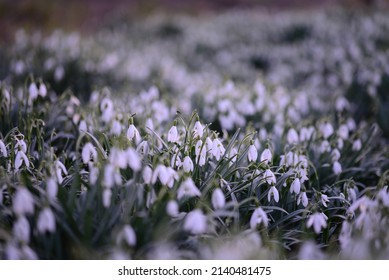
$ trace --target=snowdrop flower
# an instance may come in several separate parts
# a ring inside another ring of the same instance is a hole
[[[331,147],[330,146],[329,142],[327,140],[323,140],[325,141],[322,141],[320,146],[319,148],[319,152],[322,154],[326,152],[329,152]]]
[[[112,192],[110,188],[104,188],[102,197],[103,205],[106,209],[107,208],[110,206],[111,202]]]
[[[193,163],[190,157],[188,156],[187,155],[184,159],[182,167],[183,167],[184,172],[188,173],[193,171],[194,167]]]
[[[325,254],[322,253],[318,247],[315,242],[311,241],[306,241],[308,242],[304,242],[298,254],[298,259],[303,260],[320,260],[325,259]]]
[[[156,193],[154,189],[151,189],[148,193],[147,191],[146,202],[146,207],[149,208],[152,206],[157,199],[157,197]]]
[[[207,230],[207,218],[200,209],[196,209],[188,213],[185,219],[183,227],[184,229],[185,230],[193,234],[198,234],[205,233]]]
[[[128,129],[127,130],[127,137],[130,141],[134,140],[137,145],[141,142],[141,137],[139,132],[136,127],[132,124],[130,124]]]
[[[331,153],[331,160],[334,162],[339,160],[341,155],[338,149],[335,148]]]
[[[109,159],[110,163],[114,165],[116,167],[123,169],[127,167],[128,163],[128,156],[126,152],[119,149],[115,147],[113,147],[110,152]]]
[[[115,119],[112,123],[111,125],[111,129],[110,131],[113,135],[118,136],[120,135],[122,131],[122,127],[120,122],[119,121]]]
[[[193,132],[194,132],[193,138],[198,138],[196,137],[202,138],[203,134],[204,127],[203,126],[203,125],[198,121],[197,120],[194,126]]]
[[[15,169],[16,171],[19,170],[19,169],[23,163],[24,163],[27,168],[29,168],[29,161],[25,153],[21,150],[17,152],[15,160]]]
[[[263,176],[264,176],[265,180],[266,180],[267,184],[271,185],[272,184],[276,184],[276,178],[274,174],[270,169],[266,169]]]
[[[117,237],[116,242],[117,244],[121,244],[124,240],[126,244],[131,247],[135,246],[137,241],[136,234],[134,230],[130,225],[126,224],[120,232]]]
[[[120,175],[112,164],[107,164],[104,169],[104,172],[103,183],[105,187],[110,188],[114,186],[116,183],[117,185],[121,184],[121,177]]]
[[[98,156],[96,148],[90,143],[89,142],[85,144],[82,150],[82,152],[81,156],[84,164],[86,164],[93,160],[93,162],[97,162]]]
[[[0,139],[0,156],[7,157],[7,150],[5,145],[3,141]]]
[[[89,167],[89,180],[90,184],[94,185],[97,181],[99,177],[99,172],[100,174],[99,168],[98,168],[94,166],[90,162]]]
[[[17,140],[15,147],[15,153],[20,152],[18,151],[22,151],[24,153],[28,152],[27,151],[27,145],[25,141],[23,140]]]
[[[181,156],[177,153],[178,154],[174,154],[171,159],[171,164],[170,164],[172,168],[180,168],[183,164],[182,159],[181,161]]]
[[[171,217],[177,217],[179,214],[179,208],[178,203],[174,200],[169,200],[169,201],[166,206],[166,210],[167,214]]]
[[[87,124],[85,120],[81,120],[79,123],[78,127],[81,132],[87,132],[88,130]]]
[[[29,102],[31,105],[31,102],[35,100],[38,96],[38,89],[35,83],[34,82],[30,84],[28,89],[29,97]]]
[[[129,147],[126,151],[126,153],[128,161],[128,165],[132,170],[136,172],[141,170],[141,159],[138,154],[133,148]]]
[[[266,227],[268,226],[268,220],[267,215],[261,207],[259,207],[254,210],[250,219],[250,228],[252,229],[256,229],[258,225],[259,225],[263,224],[265,228]]]
[[[327,222],[328,218],[324,213],[318,212],[309,216],[309,218],[307,222],[307,227],[309,228],[313,226],[313,228],[316,234],[320,234],[322,227],[323,229],[327,227]]]
[[[42,234],[46,233],[47,232],[51,233],[55,232],[56,228],[56,225],[54,213],[52,211],[49,207],[45,207],[40,213],[38,217],[37,228],[38,232]]]
[[[273,197],[276,203],[277,202],[279,201],[279,193],[275,186],[272,186],[268,192],[268,202],[270,202],[272,198]]]
[[[379,192],[377,197],[381,200],[382,204],[386,207],[389,207],[389,192],[386,190],[388,190],[388,186],[386,184]]]
[[[299,178],[296,177],[293,181],[290,188],[290,192],[293,193],[293,192],[297,194],[301,193],[300,192],[301,187],[301,183],[299,179]]]
[[[225,197],[223,191],[219,188],[217,188],[213,191],[211,199],[212,205],[215,210],[223,208],[225,205]]]
[[[314,132],[314,128],[312,127],[308,127],[310,128],[303,127],[302,129],[301,127],[300,134],[300,140],[301,142],[308,141],[310,140]]]
[[[174,124],[170,129],[168,133],[168,138],[167,136],[168,142],[175,143],[179,143],[179,134],[176,126]]]
[[[271,149],[266,148],[262,153],[260,157],[260,161],[265,163],[266,164],[271,163],[272,159],[272,154],[270,150]]]
[[[219,139],[217,139],[217,138],[213,140],[212,150],[212,154],[215,158],[218,162],[223,155],[224,155],[225,151],[225,149]]]
[[[25,243],[29,243],[30,237],[30,225],[26,217],[22,215],[23,216],[19,216],[16,222],[14,223],[13,228],[13,235],[17,240]]]
[[[256,147],[252,144],[249,147],[248,154],[248,158],[249,162],[255,162],[257,160],[258,154]]]
[[[198,140],[195,147],[196,161],[199,166],[201,166],[205,165],[206,159],[206,147],[203,147],[203,143],[202,140]]]
[[[352,148],[353,151],[360,151],[362,147],[362,143],[360,139],[355,139],[357,140],[353,141]]]
[[[114,110],[112,101],[108,98],[105,98],[101,101],[100,108],[102,112],[102,117],[103,122],[108,123],[110,122],[114,115]]]
[[[335,175],[339,175],[342,171],[342,167],[340,163],[337,161],[336,160],[333,164],[333,165],[332,169]]]
[[[40,83],[38,94],[42,97],[46,97],[47,93],[47,89],[45,85],[46,84]]]
[[[210,137],[207,137],[206,140],[206,149],[209,154],[212,155],[213,142]]]
[[[329,202],[328,196],[324,194],[321,194],[321,204],[322,202],[323,206],[328,207],[327,203]]]
[[[46,181],[46,190],[47,198],[51,201],[55,200],[57,196],[58,188],[57,182],[56,182],[55,178],[51,177]]]
[[[152,182],[152,176],[153,172],[151,168],[147,164],[143,169],[142,173],[142,177],[145,183],[147,184],[151,184]]]
[[[321,133],[325,139],[326,139],[332,135],[334,131],[334,130],[332,126],[329,122],[324,122],[326,123],[321,124],[319,128]]]
[[[300,205],[301,202],[303,206],[306,207],[307,207],[308,203],[308,199],[306,193],[307,192],[301,192],[298,196],[297,201],[297,205]]]
[[[185,197],[190,198],[190,197],[201,196],[201,192],[200,191],[194,183],[192,179],[190,177],[183,182],[181,184],[177,191],[177,199],[179,200]]]
[[[55,165],[55,170],[57,178],[58,183],[61,184],[63,182],[63,178],[62,174],[67,175],[68,173],[66,168],[63,163],[59,160],[56,160]]]
[[[15,195],[13,199],[13,212],[17,215],[33,214],[34,210],[34,200],[32,194],[25,187],[21,187],[19,188],[18,188]]]
[[[343,140],[347,140],[349,136],[349,130],[347,125],[346,124],[342,124],[338,129],[338,132],[339,138],[340,136]]]
[[[298,143],[299,138],[297,133],[295,129],[294,128],[290,128],[287,134],[287,141],[289,144],[293,144]]]
[[[178,176],[176,171],[173,168],[164,166],[160,164],[155,168],[152,179],[152,182],[154,185],[158,177],[163,186],[167,186],[170,188],[172,188],[175,180],[178,180]]]
[[[147,141],[143,141],[137,146],[136,151],[137,153],[142,156],[145,156],[149,154],[149,146]]]

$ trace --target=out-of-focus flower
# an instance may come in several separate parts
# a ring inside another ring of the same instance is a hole
[[[67,170],[63,163],[59,160],[56,160],[55,163],[55,171],[57,178],[58,183],[61,184],[63,182],[63,178],[62,174],[66,175],[64,176],[68,175],[68,174]]]
[[[51,201],[55,200],[57,195],[58,190],[58,186],[56,181],[55,178],[51,177],[47,179],[46,184],[46,191],[48,199]]]
[[[353,140],[352,149],[354,151],[360,151],[362,147],[362,143],[360,139],[359,138],[357,139],[354,141]]]
[[[347,140],[349,136],[349,130],[347,125],[346,124],[342,124],[338,129],[338,133],[339,137],[343,139],[343,140]]]
[[[141,142],[142,139],[138,130],[133,124],[130,124],[128,129],[127,130],[127,137],[130,141],[134,140],[137,145]]]
[[[45,84],[44,83],[40,83],[38,94],[42,97],[46,97],[47,93],[47,89]]]
[[[177,217],[179,213],[179,208],[178,203],[174,200],[169,200],[169,201],[166,206],[166,211],[169,216],[173,217]]]
[[[342,167],[340,163],[337,161],[336,160],[333,164],[333,165],[332,169],[335,175],[339,175],[342,171]]]
[[[199,121],[195,121],[197,122],[195,123],[193,131],[194,133],[193,137],[195,138],[200,137],[198,138],[202,138],[203,134],[204,127],[203,126]]]
[[[128,166],[134,171],[140,171],[142,166],[141,159],[138,154],[133,148],[129,147],[126,151],[126,154],[128,162]]]
[[[332,150],[331,154],[331,158],[332,162],[335,162],[339,160],[341,156],[341,155],[338,149],[336,149],[336,148]]]
[[[267,215],[261,207],[259,207],[255,209],[250,219],[250,228],[252,229],[256,229],[257,226],[262,224],[265,227],[269,226],[268,225],[268,219]]]
[[[247,154],[249,162],[255,162],[257,160],[258,154],[256,147],[253,144],[249,146],[248,154]]]
[[[131,247],[135,246],[137,241],[136,234],[134,230],[131,225],[126,224],[122,229],[117,236],[116,242],[117,244],[121,244],[124,241],[127,245]]]
[[[323,227],[323,229],[327,227],[327,220],[328,218],[324,213],[318,212],[309,216],[309,218],[307,222],[307,227],[309,228],[313,226],[313,228],[316,234],[319,234]]]
[[[82,152],[81,156],[84,164],[86,164],[93,160],[93,162],[97,162],[98,156],[96,149],[92,144],[88,142],[88,143],[85,144],[82,150]]]
[[[319,128],[322,135],[323,135],[324,139],[326,139],[330,137],[334,132],[334,130],[332,126],[329,122],[325,122],[321,124]]]
[[[15,195],[13,199],[13,212],[17,215],[33,214],[34,210],[34,200],[32,194],[24,187],[19,187],[17,190]]]
[[[327,203],[329,202],[328,196],[324,194],[321,194],[321,204],[322,202],[323,206],[328,207]]]
[[[185,230],[193,234],[201,234],[206,232],[207,230],[207,218],[200,209],[196,209],[188,213],[185,219],[183,227],[184,229]]]
[[[56,225],[54,213],[52,211],[49,207],[46,207],[39,213],[37,225],[37,229],[39,233],[43,234],[47,232],[53,233],[56,229]]]
[[[197,196],[201,196],[201,192],[200,191],[194,183],[192,179],[190,177],[183,182],[181,184],[177,191],[177,199],[179,200],[185,197],[189,198],[192,197]]]
[[[24,152],[20,150],[20,151],[17,152],[15,160],[15,169],[16,171],[19,170],[19,169],[23,163],[24,163],[27,168],[29,168],[30,164],[29,165],[29,160]]]
[[[13,227],[13,235],[17,240],[25,243],[29,243],[30,237],[30,225],[27,219],[24,215],[20,215],[17,220],[14,224]]]
[[[111,202],[112,192],[110,188],[104,188],[102,198],[103,205],[106,209],[107,208],[110,206]]]
[[[142,177],[145,183],[147,184],[151,184],[152,182],[152,176],[153,172],[151,168],[147,164],[143,169],[142,173]]]
[[[212,154],[215,158],[218,162],[223,155],[224,155],[225,151],[225,149],[223,145],[220,141],[220,140],[216,138],[216,139],[213,140],[212,150]]]
[[[287,134],[287,141],[289,144],[293,144],[298,143],[299,139],[298,135],[295,129],[294,128],[290,128]]]
[[[216,188],[213,192],[212,194],[212,198],[211,199],[212,205],[215,210],[223,208],[225,205],[225,197],[223,192],[220,188]]]

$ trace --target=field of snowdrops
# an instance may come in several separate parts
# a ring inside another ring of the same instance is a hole
[[[278,259],[389,259],[389,15],[383,12],[366,13],[334,12],[262,14],[250,12],[229,12],[222,15],[196,18],[180,16],[171,18],[156,16],[141,21],[125,22],[117,21],[89,36],[57,31],[47,35],[17,31],[13,42],[0,47],[0,259],[250,259],[255,258]]]

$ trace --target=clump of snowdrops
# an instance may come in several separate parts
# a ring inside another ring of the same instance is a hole
[[[23,30],[17,33],[13,49],[5,49],[7,71],[0,85],[0,257],[10,259],[58,259],[132,258],[136,259],[289,258],[389,258],[389,242],[387,233],[389,198],[387,170],[389,166],[384,105],[388,102],[382,94],[388,74],[382,61],[388,61],[388,55],[381,45],[388,39],[384,32],[389,23],[380,13],[355,19],[351,28],[343,22],[346,15],[322,16],[308,19],[292,14],[282,19],[275,17],[270,24],[250,13],[231,13],[202,22],[188,18],[154,18],[142,23],[138,30],[126,26],[102,31],[91,39],[58,31],[47,37],[38,34],[28,36]],[[259,32],[253,32],[246,22],[261,26]],[[366,43],[366,38],[381,39],[371,46]],[[359,101],[360,97],[367,99],[365,111]],[[339,30],[351,29],[348,39]],[[365,50],[375,51],[376,56],[364,55]]]

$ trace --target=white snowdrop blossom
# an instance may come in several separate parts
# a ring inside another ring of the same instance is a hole
[[[41,97],[45,98],[43,97],[46,97],[47,93],[47,88],[45,84],[41,83],[40,84],[38,93]]]
[[[122,127],[120,122],[119,121],[115,119],[112,123],[111,125],[111,129],[110,131],[113,135],[118,136],[120,135],[122,131]]]
[[[321,204],[322,202],[323,206],[328,207],[327,203],[329,202],[328,196],[324,194],[321,194]]]
[[[183,226],[184,230],[196,235],[199,234],[205,233],[207,230],[207,218],[200,209],[196,209],[190,212],[189,212],[185,218],[184,224]]]
[[[29,160],[24,152],[20,150],[20,151],[17,152],[15,160],[15,169],[16,171],[19,170],[19,169],[23,163],[24,163],[27,168],[29,168],[30,164],[29,165]]]
[[[46,184],[46,190],[47,198],[51,201],[55,200],[57,196],[58,188],[57,182],[56,181],[54,177],[51,177],[47,179]]]
[[[56,225],[54,213],[52,211],[49,207],[45,207],[39,214],[37,224],[37,229],[39,233],[43,234],[47,232],[51,233],[55,232],[56,228]]]
[[[197,162],[199,166],[201,166],[205,165],[206,159],[206,147],[203,147],[203,143],[202,140],[200,140],[196,142],[195,150],[196,158],[196,162]]]
[[[299,194],[301,189],[301,184],[300,179],[296,177],[293,181],[290,188],[290,192],[293,193],[293,192],[297,194]]]
[[[290,144],[294,144],[298,143],[299,139],[299,137],[295,129],[294,128],[290,128],[287,134],[287,142]]]
[[[388,190],[388,186],[386,184],[379,192],[377,196],[382,203],[385,207],[389,207],[389,192],[386,190]]]
[[[57,178],[58,183],[61,184],[63,181],[63,173],[66,177],[68,174],[67,170],[63,163],[59,160],[56,160],[54,166],[55,164],[55,171]]]
[[[303,206],[306,207],[307,207],[308,203],[308,199],[306,193],[307,192],[301,192],[298,196],[297,201],[297,205],[300,205],[301,202]]]
[[[148,165],[144,167],[142,171],[142,177],[145,183],[147,184],[151,184],[152,182],[152,176],[153,172],[151,168],[151,167],[148,166]]]
[[[335,162],[339,160],[341,156],[341,155],[338,149],[336,149],[336,148],[332,150],[331,154],[331,158],[332,162]]]
[[[338,129],[338,133],[339,137],[343,139],[343,140],[347,140],[349,136],[349,130],[347,125],[346,124],[342,124]]]
[[[325,139],[329,138],[334,132],[334,130],[332,126],[329,122],[324,122],[326,123],[322,123],[319,128],[321,133]]]
[[[266,164],[273,162],[272,161],[272,151],[271,153],[270,149],[266,148],[261,154],[260,159],[260,161],[265,163]]]
[[[193,137],[195,138],[200,137],[198,138],[202,138],[203,134],[204,127],[203,126],[199,121],[195,121],[197,122],[195,123],[193,131],[194,133]]]
[[[26,217],[22,215],[23,216],[19,216],[13,226],[12,232],[13,230],[13,235],[17,240],[25,243],[29,243],[30,237],[30,225]]]
[[[178,168],[182,167],[183,163],[181,157],[179,153],[175,153],[177,154],[173,154],[171,158],[171,162],[170,164],[172,168]]]
[[[276,187],[274,186],[272,186],[268,192],[268,202],[270,202],[273,197],[276,203],[277,202],[279,201],[279,193]]]
[[[178,201],[173,200],[169,200],[166,206],[166,213],[171,217],[177,217],[179,214],[179,206],[177,202]]]
[[[184,159],[182,166],[184,171],[184,172],[188,173],[193,171],[194,167],[193,162],[189,156],[186,156]]]
[[[274,174],[270,169],[266,169],[263,176],[264,176],[265,179],[268,185],[269,183],[269,185],[274,184],[275,186],[276,182],[276,178]]]
[[[126,154],[128,162],[128,166],[134,171],[140,171],[142,166],[141,159],[138,154],[133,148],[129,147],[126,151]]]
[[[15,195],[13,199],[13,212],[17,215],[33,214],[34,212],[34,200],[32,194],[25,187],[21,187],[19,188],[18,188]]]
[[[94,164],[89,164],[89,181],[91,185],[92,183],[92,185],[96,183],[99,177],[100,172],[99,168],[98,168],[94,166],[92,165]]]
[[[261,224],[265,227],[269,226],[268,225],[268,220],[269,222],[267,215],[264,210],[260,207],[259,207],[254,210],[250,219],[250,228],[252,229],[256,229],[258,225],[262,225]]]
[[[134,140],[137,145],[141,142],[142,139],[138,130],[133,124],[130,124],[128,129],[127,130],[127,137],[130,141]]]
[[[116,240],[117,244],[121,244],[124,241],[128,246],[132,247],[136,245],[137,239],[136,234],[134,230],[131,225],[126,224],[119,233]]]
[[[201,192],[200,191],[194,183],[192,179],[191,178],[187,178],[184,182],[183,181],[177,191],[177,199],[179,200],[185,197],[188,198],[197,196],[201,196]]]
[[[38,96],[38,89],[35,83],[34,82],[30,84],[28,89],[29,97],[29,104],[31,104],[31,102],[35,100]]]
[[[89,142],[85,144],[82,150],[82,152],[81,156],[84,164],[86,164],[90,162],[92,160],[93,162],[97,162],[98,158],[98,156],[96,148]]]
[[[251,162],[255,162],[257,160],[258,154],[256,147],[253,144],[249,146],[248,155],[247,153],[248,159],[248,161]]]
[[[103,122],[108,123],[110,122],[113,117],[115,112],[113,106],[114,108],[112,101],[108,98],[104,98],[101,102],[100,107],[102,114],[101,118]]]
[[[110,164],[107,164],[104,169],[103,183],[105,187],[110,188],[114,186],[115,184],[118,185],[122,183],[121,177],[114,165]]]
[[[225,197],[223,191],[219,188],[217,188],[213,191],[211,199],[212,205],[215,210],[220,209],[224,207],[226,202],[225,199]]]
[[[128,156],[126,152],[115,147],[114,147],[110,150],[109,161],[110,163],[116,167],[123,169],[127,167],[129,160],[128,161]]]
[[[220,141],[220,140],[216,138],[216,139],[213,140],[212,150],[212,154],[215,158],[218,162],[223,155],[224,155],[225,151],[225,149],[223,145]]]
[[[168,142],[175,143],[179,143],[179,137],[180,139],[179,134],[177,128],[174,124],[170,129],[168,133],[168,137],[167,138]]]
[[[104,188],[102,198],[103,205],[106,209],[107,208],[110,206],[111,202],[112,192],[110,188]]]
[[[313,228],[316,234],[318,234],[322,231],[321,230],[327,227],[327,222],[328,218],[325,214],[321,212],[317,212],[309,216],[309,218],[307,222],[307,227],[309,228],[313,226]]]
[[[8,156],[6,147],[3,141],[0,139],[0,155],[4,157],[7,157]]]
[[[355,139],[357,140],[353,141],[352,148],[353,151],[360,151],[362,147],[362,143],[360,139]]]
[[[332,169],[335,175],[340,175],[338,174],[342,173],[342,168],[341,164],[337,161],[336,160],[333,164]]]

